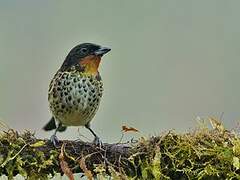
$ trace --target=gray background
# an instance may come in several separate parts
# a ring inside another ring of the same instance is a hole
[[[229,129],[236,126],[240,117],[240,86],[239,81],[240,69],[239,52],[240,38],[240,10],[240,1],[210,0],[193,1],[189,0],[163,0],[147,1],[139,0],[131,1],[127,0],[115,1],[105,0],[77,1],[44,0],[38,1],[28,0],[16,1],[0,1],[0,113],[1,121],[18,130],[30,129],[35,132],[38,137],[49,137],[51,133],[42,132],[41,128],[51,116],[48,107],[47,96],[48,84],[69,51],[74,46],[83,42],[92,42],[111,47],[113,51],[104,57],[100,69],[105,89],[103,99],[99,110],[92,123],[93,128],[105,142],[115,142],[119,140],[122,125],[128,125],[139,129],[143,136],[156,135],[170,129],[175,129],[179,132],[184,132],[196,126],[196,117],[220,116],[224,111],[223,122]],[[59,136],[62,138],[77,139],[79,135],[76,128],[72,128]],[[91,140],[91,136],[87,130],[80,128],[80,133],[86,136]],[[136,135],[130,133],[129,138]]]

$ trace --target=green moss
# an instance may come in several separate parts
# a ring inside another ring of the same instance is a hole
[[[122,156],[108,156],[113,159],[100,159],[103,155],[95,157],[95,161],[93,156],[98,152],[91,151],[86,147],[82,148],[88,151],[76,150],[74,146],[68,146],[65,152],[65,157],[68,164],[73,173],[78,172],[82,172],[79,166],[79,162],[80,156],[87,156],[86,165],[89,170],[98,177],[103,179],[109,176],[122,179],[213,179],[240,179],[240,138],[236,133],[225,130],[210,130],[205,128],[201,128],[190,133],[182,134],[178,134],[174,132],[169,132],[160,136],[148,138],[140,138],[138,142],[131,145],[128,153]],[[60,150],[52,147],[44,140],[37,140],[31,132],[26,132],[20,135],[12,129],[0,135],[0,175],[6,175],[10,179],[19,174],[28,179],[46,179],[53,176],[57,173],[61,172],[59,165],[59,156]]]
[[[25,178],[34,179],[47,179],[49,174],[54,174],[51,169],[55,166],[57,154],[59,154],[54,151],[50,152],[51,156],[47,158],[43,152],[31,147],[32,142],[36,143],[37,141],[35,137],[29,132],[24,133],[20,136],[16,131],[10,130],[10,131],[3,133],[0,138],[0,152],[1,156],[0,163],[0,175],[6,175],[11,180],[15,175],[20,174]],[[44,147],[45,143],[40,146]]]
[[[192,133],[184,134],[178,134],[171,132],[165,135],[158,137],[153,137],[149,140],[143,140],[139,142],[137,149],[141,154],[134,157],[135,166],[140,169],[136,177],[138,178],[149,179],[155,178],[156,179],[231,179],[233,178],[240,179],[239,162],[239,144],[240,140],[238,136],[228,131],[222,133],[217,130],[212,130],[200,129]],[[137,157],[139,161],[136,161]]]

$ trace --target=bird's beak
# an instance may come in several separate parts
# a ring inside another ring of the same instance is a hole
[[[102,56],[110,51],[112,49],[105,47],[101,47],[95,51],[94,52],[95,55],[98,56]]]

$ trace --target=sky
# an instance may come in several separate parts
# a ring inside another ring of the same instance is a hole
[[[92,122],[92,127],[104,142],[118,142],[121,136],[121,127],[125,125],[137,128],[140,132],[139,134],[129,134],[126,139],[131,139],[132,137],[157,135],[174,128],[178,132],[186,132],[197,126],[196,117],[206,118],[212,116],[218,118],[222,117],[223,124],[230,129],[238,126],[240,118],[240,85],[239,80],[240,68],[240,36],[239,11],[240,1],[234,0],[203,0],[199,1],[185,0],[154,0],[146,1],[142,0],[128,1],[93,0],[89,1],[77,0],[68,1],[60,0],[42,1],[25,0],[19,1],[15,0],[9,1],[0,0],[0,119],[10,127],[20,131],[27,129],[35,132],[37,137],[48,138],[52,132],[48,133],[41,129],[51,116],[48,105],[47,97],[48,87],[51,79],[62,63],[70,49],[80,43],[90,42],[109,47],[113,50],[104,57],[101,64],[100,71],[104,84],[104,93],[99,110]],[[64,133],[59,134],[60,139],[73,139],[82,138],[90,142],[93,138],[87,129],[72,127]]]

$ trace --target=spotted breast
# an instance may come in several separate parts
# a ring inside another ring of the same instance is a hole
[[[80,72],[76,71],[63,71],[65,72],[58,71],[53,79],[50,84],[48,98],[50,106],[50,110],[52,111],[54,118],[66,126],[83,126],[87,124],[91,121],[99,107],[99,104],[102,96],[103,90],[103,85],[101,80],[99,76],[86,75]]]

